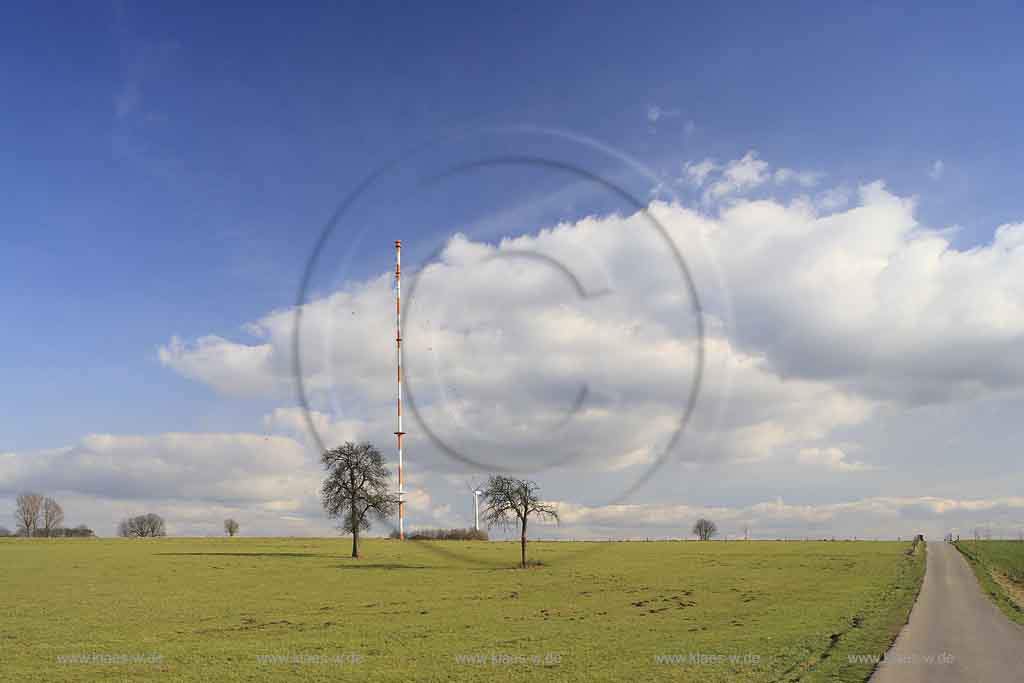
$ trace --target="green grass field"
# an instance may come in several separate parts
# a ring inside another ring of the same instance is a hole
[[[968,541],[964,540],[957,543],[957,547],[969,561],[983,589],[1011,620],[1024,624],[1024,567],[1024,541],[992,540]]]
[[[848,663],[848,654],[883,654],[907,617],[924,572],[924,551],[906,556],[907,542],[725,542],[531,543],[531,556],[545,566],[515,570],[518,548],[512,543],[366,541],[364,559],[352,561],[344,539],[164,539],[0,539],[0,680],[37,681],[136,680],[528,680],[863,681],[872,665]]]

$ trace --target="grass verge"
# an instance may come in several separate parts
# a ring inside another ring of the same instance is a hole
[[[975,574],[983,590],[990,598],[1012,621],[1024,625],[1024,541],[984,540],[972,541],[962,540],[954,544],[968,562]]]

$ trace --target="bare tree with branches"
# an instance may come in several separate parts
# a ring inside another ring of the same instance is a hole
[[[352,534],[352,558],[359,558],[359,531],[370,529],[371,518],[383,520],[393,514],[398,501],[390,490],[390,472],[385,468],[382,454],[369,442],[358,443],[347,442],[341,446],[321,453],[321,461],[328,473],[321,488],[321,503],[331,518],[342,518],[340,529]]]
[[[118,528],[118,535],[124,537],[159,537],[166,536],[165,523],[162,517],[154,513],[148,513],[143,515],[127,518],[120,522]]]
[[[56,530],[61,528],[64,522],[64,513],[62,508],[52,497],[47,497],[43,499],[42,510],[42,530],[45,536],[50,537]]]
[[[700,518],[695,523],[693,527],[692,532],[699,540],[704,541],[710,540],[713,536],[717,535],[717,525],[711,520],[704,518]]]
[[[499,526],[505,528],[515,525],[519,527],[521,540],[521,567],[527,567],[527,525],[529,517],[533,515],[541,519],[552,519],[557,523],[560,519],[554,506],[541,501],[538,496],[538,487],[535,482],[496,475],[490,477],[482,495],[484,504],[483,517],[488,526]]]
[[[239,529],[239,525],[237,521],[232,518],[224,520],[224,527],[225,533],[232,537],[237,534]]]
[[[29,537],[33,537],[39,527],[44,498],[40,493],[24,492],[17,495],[15,516],[19,534]]]

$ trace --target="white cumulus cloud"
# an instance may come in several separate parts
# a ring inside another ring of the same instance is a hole
[[[848,459],[844,451],[836,447],[809,447],[800,450],[797,457],[798,462],[805,465],[817,466],[840,472],[860,472],[872,469],[867,463]]]

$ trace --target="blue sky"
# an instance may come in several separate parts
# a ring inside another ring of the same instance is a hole
[[[595,4],[556,8],[540,3],[501,8],[385,4],[288,8],[275,4],[212,8],[200,3],[146,4],[37,3],[0,9],[0,150],[0,213],[5,243],[0,251],[0,306],[4,319],[0,453],[67,447],[90,433],[153,435],[169,432],[260,431],[261,417],[283,403],[280,397],[227,398],[161,364],[157,352],[174,334],[187,341],[207,335],[246,338],[241,326],[293,305],[303,267],[320,230],[347,191],[382,163],[439,136],[499,124],[546,126],[594,138],[638,160],[671,183],[687,164],[711,157],[721,165],[754,150],[774,168],[802,169],[822,176],[820,189],[884,180],[890,193],[918,197],[917,220],[932,228],[960,227],[949,240],[959,250],[989,243],[997,226],[1021,220],[1022,94],[1021,10],[1010,3],[1001,6],[854,4],[825,9],[818,3],[761,6]],[[442,200],[397,199],[377,222],[403,225],[411,260],[424,257],[456,229],[529,203],[571,183],[552,174],[502,175],[462,177]],[[341,275],[332,270],[317,286],[368,279],[390,269],[390,236],[375,233],[357,246]],[[583,197],[536,221],[573,220],[603,208]],[[489,143],[488,152],[544,151],[544,144],[511,135]],[[442,166],[460,155],[443,145],[425,166]],[[681,200],[699,206],[702,191],[675,183]],[[336,259],[357,229],[346,225],[329,255]],[[615,173],[597,155],[585,161],[594,172]],[[652,189],[633,176],[626,183],[640,197]]]

